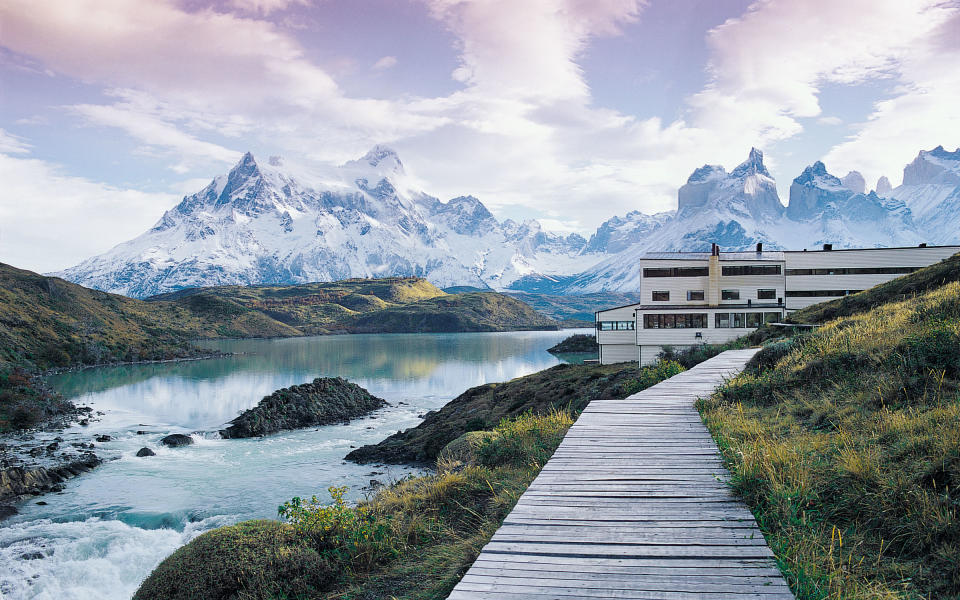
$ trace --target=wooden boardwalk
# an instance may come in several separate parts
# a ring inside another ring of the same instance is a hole
[[[545,466],[451,594],[449,600],[603,598],[685,600],[794,599],[751,513],[729,490],[716,446],[693,404],[696,398],[709,395],[723,380],[739,372],[756,350],[727,351],[681,374],[623,400],[598,400],[589,404]]]

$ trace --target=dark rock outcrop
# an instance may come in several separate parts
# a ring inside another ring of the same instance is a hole
[[[566,338],[554,346],[548,349],[548,352],[556,354],[565,353],[589,353],[587,352],[597,353],[599,349],[596,339],[593,335],[585,334],[576,334]]]
[[[75,459],[63,464],[53,467],[48,467],[25,468],[21,466],[7,468],[0,471],[0,509],[19,501],[27,497],[61,489],[59,484],[67,479],[88,471],[101,464],[102,460],[92,453],[84,453]],[[16,513],[9,510],[0,510],[0,518]]]
[[[161,439],[160,442],[169,447],[180,447],[190,445],[194,443],[194,441],[191,436],[183,434],[171,434]]]
[[[229,427],[219,432],[223,438],[244,438],[262,436],[285,430],[347,422],[386,405],[385,401],[368,393],[364,388],[340,378],[317,378],[312,382],[281,389],[263,398],[257,406],[246,411],[230,422]]]
[[[143,446],[136,454],[137,457],[142,457],[155,456],[155,452],[148,448]]]

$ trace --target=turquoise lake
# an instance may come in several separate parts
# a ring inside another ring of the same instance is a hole
[[[326,495],[326,487],[347,485],[354,500],[368,493],[371,480],[386,483],[419,471],[399,466],[356,465],[342,460],[352,447],[378,442],[392,433],[418,424],[425,412],[437,409],[471,386],[516,378],[560,363],[545,350],[570,334],[590,331],[563,331],[463,334],[413,334],[330,336],[269,340],[231,340],[203,343],[235,356],[199,361],[92,369],[50,377],[49,382],[64,395],[105,414],[87,427],[73,427],[60,434],[68,442],[108,433],[114,440],[97,445],[97,453],[107,461],[95,470],[67,482],[65,491],[22,504],[21,513],[0,525],[0,598],[129,598],[146,575],[169,553],[208,529],[252,518],[275,518],[278,505],[294,496]],[[392,405],[351,423],[287,432],[260,439],[222,440],[217,432],[225,423],[275,390],[321,376],[341,376],[362,386]],[[158,440],[169,433],[189,433],[196,442],[186,448],[167,449]],[[141,458],[134,457],[140,447],[150,447],[157,456]],[[45,558],[25,558],[39,551]]]

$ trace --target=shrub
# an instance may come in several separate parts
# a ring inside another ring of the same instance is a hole
[[[312,598],[329,585],[336,575],[327,561],[305,543],[292,526],[274,521],[259,520],[221,528],[203,534],[165,559],[144,582],[134,596],[134,600],[205,600],[289,598]]]
[[[686,368],[678,362],[668,359],[662,358],[654,364],[641,369],[638,377],[625,385],[625,391],[626,395],[630,395],[652,386],[686,370]]]
[[[568,411],[554,410],[546,415],[538,415],[528,412],[514,419],[504,419],[493,429],[493,435],[485,438],[481,441],[477,453],[480,464],[489,467],[506,466],[540,468],[549,458],[574,420]]]

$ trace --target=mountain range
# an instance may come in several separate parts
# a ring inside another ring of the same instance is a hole
[[[837,248],[960,243],[960,150],[948,152],[942,146],[920,153],[904,170],[903,184],[893,189],[885,176],[868,192],[864,178],[854,170],[841,178],[829,173],[821,161],[809,166],[792,182],[788,204],[784,206],[760,151],[752,148],[747,159],[729,173],[720,165],[705,165],[695,170],[679,190],[677,210],[650,215],[635,211],[606,220],[591,237],[545,231],[537,221],[498,220],[475,196],[460,196],[444,202],[416,188],[395,151],[378,145],[361,158],[321,172],[288,167],[278,156],[261,163],[248,153],[226,174],[216,177],[201,191],[186,197],[147,232],[55,275],[93,288],[141,298],[185,288],[233,284],[291,284],[361,277],[419,276],[437,285],[569,294],[637,290],[636,256],[649,251],[699,251],[715,243],[728,250],[744,249],[762,241],[768,248],[805,248],[831,242]]]

